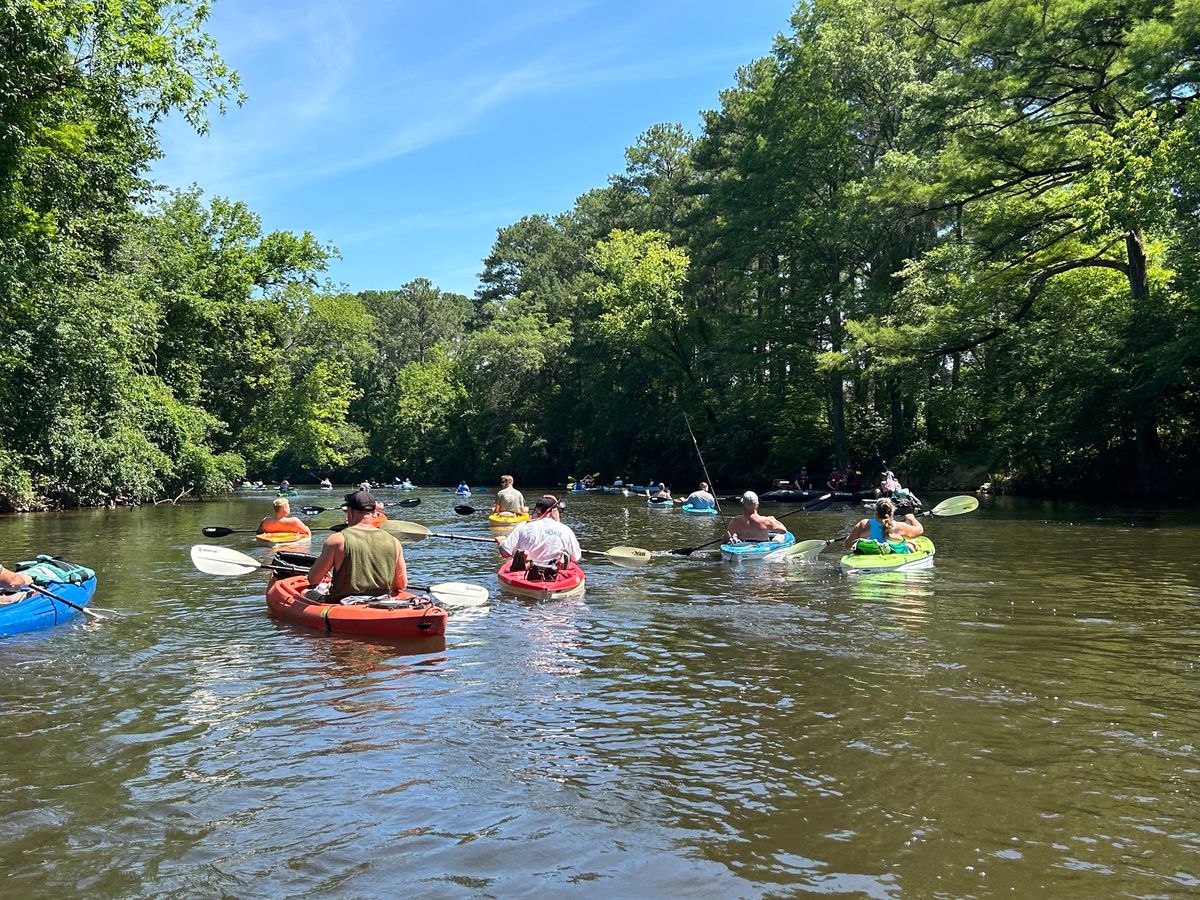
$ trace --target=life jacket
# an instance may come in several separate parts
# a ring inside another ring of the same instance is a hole
[[[40,553],[35,560],[19,562],[14,570],[30,576],[36,585],[45,585],[59,583],[79,584],[96,577],[94,570],[72,563],[61,558]]]

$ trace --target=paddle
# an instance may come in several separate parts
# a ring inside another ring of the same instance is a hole
[[[708,471],[693,430],[690,424],[690,420],[684,411],[683,416],[693,443],[695,449],[705,475],[709,491],[715,491],[714,484]],[[720,507],[720,498],[714,498],[717,512],[721,519],[724,526],[728,529],[728,521],[724,513]],[[679,501],[686,504],[686,501]]]
[[[239,529],[217,526],[209,526],[202,529],[202,533],[208,537],[222,537],[237,533],[259,533],[254,529]],[[392,520],[382,522],[378,526],[380,530],[398,534],[404,534],[402,530],[396,528]],[[344,522],[330,527],[311,529],[317,531],[340,532],[351,526]],[[297,542],[309,536],[301,535],[296,538]]]
[[[455,512],[460,515],[471,515],[478,511],[475,507],[465,504],[459,504],[454,507]]]
[[[194,545],[191,549],[191,559],[196,569],[206,574],[229,576],[243,575],[260,569],[289,574],[304,574],[304,568],[295,566],[263,563],[247,555],[228,548],[212,545]],[[490,596],[488,589],[478,585],[456,582],[443,582],[430,585],[408,585],[412,589],[427,592],[440,603],[448,603],[463,606],[477,606],[487,602]]]
[[[405,500],[393,502],[385,502],[383,507],[413,508],[421,504],[421,498],[411,498]],[[328,511],[341,510],[341,507],[305,506],[300,509],[301,514],[306,515],[317,515]]]
[[[496,545],[494,538],[433,532],[418,523],[397,521],[392,523],[397,526],[397,531],[415,543],[428,537],[432,537]],[[606,557],[619,564],[635,566],[649,563],[653,557],[650,551],[635,547],[617,546],[606,551],[586,550],[580,551],[586,555]]]
[[[775,517],[781,519],[802,512],[824,510],[833,504],[832,494],[828,493],[807,503],[799,508]],[[695,547],[674,549],[669,552],[673,555],[689,556],[699,550],[719,544],[728,540],[727,535]]]
[[[849,535],[849,531],[828,540],[813,539],[801,542],[769,556],[773,559],[782,559],[797,555],[803,556],[805,562],[813,562],[827,546],[845,540]],[[916,518],[931,516],[947,517],[968,513],[975,510],[979,505],[976,497],[961,495],[942,501],[932,509],[916,514]]]
[[[108,617],[64,598],[33,583],[18,587],[14,587],[5,592],[16,593],[30,591],[44,595],[78,611],[95,621],[102,622],[110,621]]]

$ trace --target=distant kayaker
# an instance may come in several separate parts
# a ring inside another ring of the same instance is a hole
[[[801,467],[794,480],[794,486],[796,490],[808,490],[812,489],[812,482],[811,477],[807,471],[806,467]]]
[[[891,495],[901,487],[900,483],[896,477],[890,469],[884,468],[881,474],[881,490],[885,496]]]
[[[578,562],[582,554],[577,538],[569,527],[561,523],[559,511],[560,503],[554,495],[547,494],[539,498],[535,505],[534,518],[529,521],[518,524],[508,536],[496,538],[501,554],[512,559],[511,571],[523,571],[529,564],[556,569],[565,567],[567,561]]]
[[[259,533],[277,533],[296,534],[306,536],[311,535],[311,530],[302,520],[291,515],[290,504],[287,498],[280,497],[273,500],[273,514],[267,516],[262,519],[257,529]]]
[[[844,542],[845,549],[855,549],[857,542],[861,540],[870,540],[879,545],[887,544],[893,553],[910,553],[916,548],[908,539],[918,537],[923,534],[923,526],[912,513],[901,519],[895,519],[895,504],[889,498],[881,498],[876,504],[874,517],[861,519],[854,527]]]
[[[758,513],[759,497],[754,491],[747,491],[741,496],[742,514],[729,520],[727,530],[729,535],[733,540],[748,541],[770,541],[775,534],[785,534],[787,529],[779,520],[772,516],[764,516]]]
[[[461,481],[459,485],[456,490],[456,492],[462,494],[466,494],[471,492],[469,486],[465,481]]]
[[[686,505],[690,506],[695,509],[716,509],[716,502],[715,498],[710,491],[708,483],[701,481],[697,490],[693,492],[682,502]]]
[[[664,483],[660,481],[655,485],[648,487],[645,496],[652,499],[667,500],[672,500],[670,491],[665,487]]]
[[[827,480],[827,485],[828,489],[835,492],[842,489],[842,481],[843,477],[841,471],[835,468],[830,474]]]
[[[24,587],[33,583],[32,577],[24,573],[13,571],[0,564],[0,590],[12,590]],[[24,598],[24,594],[0,594],[0,605],[14,602]]]
[[[406,568],[401,545],[391,534],[376,527],[371,520],[377,508],[377,500],[367,491],[359,490],[345,496],[346,520],[349,526],[342,531],[333,533],[326,541],[320,555],[309,571],[308,580],[311,589],[317,589],[332,572],[332,579],[328,593],[320,598],[326,602],[339,602],[347,597],[389,594],[403,590],[407,585]]]
[[[280,482],[278,487],[279,491],[291,491],[291,486],[288,480],[285,479]]]
[[[327,478],[323,478],[320,483],[320,487],[323,489],[332,489],[332,482]]]
[[[500,481],[501,488],[497,492],[492,514],[501,514],[506,513],[516,515],[524,515],[528,513],[528,508],[522,493],[514,487],[514,480],[512,475],[501,475]]]

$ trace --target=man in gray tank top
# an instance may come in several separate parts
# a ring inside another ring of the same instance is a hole
[[[328,595],[322,599],[334,604],[349,596],[390,594],[405,590],[407,583],[405,563],[401,546],[393,536],[381,530],[372,523],[377,501],[368,491],[359,490],[345,496],[346,517],[349,527],[333,534],[327,539],[317,560],[310,569],[308,578],[310,586],[317,587],[332,571],[332,581]]]

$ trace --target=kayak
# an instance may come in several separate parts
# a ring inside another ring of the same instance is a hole
[[[767,502],[804,503],[822,497],[826,494],[831,494],[833,500],[837,502],[850,502],[863,499],[873,499],[876,493],[875,489],[853,491],[807,490],[778,489],[766,492],[760,496],[760,502]]]
[[[718,510],[712,507],[698,507],[685,503],[680,508],[682,512],[694,515],[707,515],[711,516],[720,514]]]
[[[521,514],[508,512],[490,514],[487,519],[491,525],[500,526],[512,526],[522,522],[530,521],[530,515],[527,513]]]
[[[461,498],[468,498],[472,495],[470,491],[455,491],[456,495]]]
[[[791,546],[796,543],[794,535],[788,531],[774,540],[766,541],[746,541],[723,544],[720,547],[723,559],[734,561],[744,561],[761,560],[767,558],[771,553]]]
[[[0,636],[42,629],[66,622],[78,615],[79,611],[68,603],[81,607],[86,607],[93,597],[96,589],[96,579],[93,575],[77,583],[53,582],[43,585],[44,589],[63,599],[56,600],[36,591],[25,591],[23,598],[0,606]]]
[[[669,498],[652,498],[654,497],[646,499],[646,506],[651,508],[666,509],[671,509],[674,505],[674,501]]]
[[[311,535],[306,535],[294,532],[264,532],[256,534],[256,539],[266,542],[275,544],[290,543],[297,543],[311,540]]]
[[[281,491],[277,491],[277,497],[294,497],[298,495],[298,490],[294,490]]]
[[[403,483],[394,483],[389,487],[399,490],[415,490],[417,486],[409,482],[405,482]]]
[[[558,572],[556,579],[549,581],[528,579],[529,570],[514,572],[510,571],[510,559],[499,568],[498,575],[502,587],[515,594],[541,600],[578,596],[584,592],[585,573],[572,561],[567,568]]]
[[[914,552],[906,554],[893,553],[887,554],[864,554],[850,553],[842,556],[840,566],[842,571],[849,574],[859,574],[915,571],[932,567],[935,553],[934,544],[929,538],[923,536],[911,539],[916,548]]]
[[[306,598],[308,583],[306,574],[271,578],[266,595],[269,611],[276,618],[331,633],[386,638],[415,639],[445,635],[447,612],[426,597],[401,592],[366,603],[349,605],[314,602]]]

